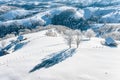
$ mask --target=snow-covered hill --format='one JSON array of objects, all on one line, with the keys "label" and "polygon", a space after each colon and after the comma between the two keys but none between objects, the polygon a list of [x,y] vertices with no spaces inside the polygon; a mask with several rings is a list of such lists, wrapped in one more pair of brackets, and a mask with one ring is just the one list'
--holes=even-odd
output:
[{"label": "snow-covered hill", "polygon": [[[89,28],[90,23],[91,24],[102,23],[114,23],[119,24],[120,20],[120,1],[118,0],[86,0],[88,1],[84,0],[13,0],[0,0],[0,27],[7,28],[13,26],[25,28],[34,28],[37,26],[45,26],[50,24],[59,25],[63,25],[69,27],[72,25],[72,28],[78,28],[82,30]],[[58,15],[65,12],[67,10],[71,10],[75,12],[71,15],[64,15],[62,14],[62,18],[60,20]],[[7,33],[14,33],[14,31],[9,31],[9,32],[6,30]],[[6,33],[1,35],[0,36],[1,37],[2,37],[6,35]],[[67,19],[63,18],[66,16],[67,16]],[[56,16],[57,14],[57,18]],[[65,22],[66,20],[66,24]],[[3,33],[2,31],[1,33]]]},{"label": "snow-covered hill", "polygon": [[[120,71],[120,61],[119,63],[120,57],[120,53],[119,55],[120,49],[120,47],[119,44],[117,48],[112,48],[105,46],[101,45],[101,41],[105,41],[103,39],[97,38],[93,38],[89,41],[90,40],[83,40],[80,45],[78,49],[76,49],[74,45],[73,45],[71,49],[69,49],[65,42],[63,38],[60,34],[56,37],[50,37],[45,35],[45,34],[47,30],[43,30],[45,31],[42,31],[25,35],[24,36],[26,39],[19,44],[18,45],[16,50],[14,45],[11,49],[9,49],[10,54],[0,57],[0,80],[67,80],[65,79],[72,80],[120,80],[120,75],[119,77]],[[12,38],[5,40],[7,46],[12,41],[16,41],[16,38]],[[21,45],[23,44],[21,43],[27,43],[25,44]]]},{"label": "snow-covered hill", "polygon": [[[120,1],[118,0],[111,0],[113,1],[105,0],[88,0],[86,3],[86,0],[73,0],[75,1],[71,0],[36,0],[32,1],[26,0],[13,0],[15,1],[11,0],[3,0],[0,2],[4,2],[0,8],[5,5],[5,6],[9,6],[4,8],[8,9],[12,6],[13,7],[18,7],[18,10],[11,10],[7,12],[4,14],[1,13],[2,18],[6,18],[2,20],[4,21],[5,20],[11,20],[15,18],[17,12],[18,17],[21,16],[26,15],[26,12],[30,14],[34,11],[39,12],[38,14],[45,13],[47,12],[48,13],[47,11],[52,12],[50,11],[54,12],[58,11],[61,7],[69,7],[73,8],[71,7],[78,9],[75,11],[83,15],[83,18],[87,19],[91,19],[95,18],[98,22],[106,22],[115,23],[113,22],[119,23],[120,20],[119,19],[120,13],[119,15],[120,11]],[[36,16],[36,14],[32,14],[34,15],[29,16],[29,18],[34,17],[32,16]],[[24,10],[19,10],[19,8],[23,8]],[[30,10],[32,11],[23,11],[25,10]],[[49,13],[53,16],[55,15],[53,14]],[[21,19],[21,20],[25,17],[23,17],[19,19]],[[42,19],[46,22],[48,21],[46,20]],[[10,16],[12,17],[8,17],[8,15]],[[82,10],[82,12],[79,11]],[[116,18],[117,16],[117,20]]]}]

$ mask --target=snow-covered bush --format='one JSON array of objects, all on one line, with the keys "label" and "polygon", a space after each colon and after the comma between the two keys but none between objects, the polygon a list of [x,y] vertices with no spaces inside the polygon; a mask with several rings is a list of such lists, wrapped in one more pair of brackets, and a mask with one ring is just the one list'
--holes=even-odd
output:
[{"label": "snow-covered bush", "polygon": [[31,33],[31,30],[29,29],[23,29],[21,30],[20,30],[19,34],[21,35]]},{"label": "snow-covered bush", "polygon": [[91,37],[95,37],[95,33],[92,29],[88,29],[85,33],[85,36],[89,38],[90,40]]},{"label": "snow-covered bush", "polygon": [[37,32],[38,31],[46,30],[46,27],[42,26],[38,26],[35,28]]},{"label": "snow-covered bush", "polygon": [[65,26],[59,25],[49,25],[43,28],[47,29],[45,30],[52,29],[54,28],[59,34],[63,34],[67,31],[65,30],[69,30],[71,29]]},{"label": "snow-covered bush", "polygon": [[53,37],[56,37],[57,36],[57,32],[53,29],[49,29],[45,34],[45,35]]},{"label": "snow-covered bush", "polygon": [[56,29],[58,33],[63,34],[64,34],[66,30],[70,30],[68,27],[60,25],[56,25]]}]

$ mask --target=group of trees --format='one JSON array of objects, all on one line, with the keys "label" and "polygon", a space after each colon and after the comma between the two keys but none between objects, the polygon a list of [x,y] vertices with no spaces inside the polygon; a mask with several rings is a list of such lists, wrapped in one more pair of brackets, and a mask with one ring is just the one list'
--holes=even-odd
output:
[{"label": "group of trees", "polygon": [[78,48],[80,44],[83,39],[83,37],[89,38],[88,39],[88,40],[92,39],[90,38],[96,36],[96,33],[91,29],[85,30],[87,31],[82,31],[78,29],[74,30],[64,26],[60,25],[49,25],[45,27],[41,27],[45,29],[45,30],[49,30],[45,33],[45,35],[55,37],[58,35],[56,34],[61,34],[64,38],[66,43],[69,47],[70,49],[72,46],[72,44],[75,44],[77,48]]},{"label": "group of trees", "polygon": [[[70,47],[68,48],[71,48],[73,43],[75,43],[77,48],[78,48],[83,38],[83,36],[87,37],[90,41],[90,38],[95,36],[95,32],[91,29],[89,29],[85,31],[78,30],[74,30],[64,26],[58,25],[49,25],[45,27],[41,26],[37,27],[36,28],[31,30],[27,29],[22,29],[19,33],[19,35],[22,35],[23,34],[35,32],[43,30],[48,30],[45,35],[50,36],[56,37],[58,33],[63,35],[67,45]],[[11,34],[6,35],[6,37],[4,38],[14,37],[15,35],[11,33]]]},{"label": "group of trees", "polygon": [[12,22],[8,23],[4,24],[6,23],[1,23],[0,26],[0,36],[1,38],[6,36],[8,34],[12,34],[17,35],[21,32],[27,32],[31,30],[31,32],[34,28],[35,30],[37,26],[40,26],[44,24],[41,20],[37,20],[29,19],[27,23],[20,23],[17,21]]},{"label": "group of trees", "polygon": [[120,40],[120,32],[112,32],[105,34],[101,37],[105,38],[110,37],[116,40]]},{"label": "group of trees", "polygon": [[98,28],[97,32],[100,37],[105,38],[110,37],[116,40],[120,40],[120,30],[119,25],[109,25],[105,23],[102,27]]},{"label": "group of trees", "polygon": [[85,37],[89,38],[90,41],[91,37],[94,37],[95,36],[95,32],[91,29],[86,30],[88,31],[83,32],[80,30],[67,30],[65,34],[64,33],[64,38],[66,42],[70,49],[72,47],[72,43],[75,43],[77,48],[78,48],[83,38],[84,35]]},{"label": "group of trees", "polygon": [[[37,32],[43,30],[53,29],[53,28],[58,31],[57,32],[61,34],[61,33],[64,33],[66,31],[66,29],[69,29],[68,27],[62,26],[61,25],[49,25],[45,27],[44,26],[37,26],[36,28],[33,28],[31,29],[31,28],[25,28],[25,27],[21,27],[21,28],[20,27],[18,31],[16,31],[16,29],[12,31],[11,30],[12,27],[2,26],[0,27],[0,32],[1,34],[0,35],[1,38],[0,38],[0,42],[2,39],[6,39],[11,37],[14,37],[18,35],[28,34],[28,33],[34,33],[34,32]],[[47,34],[49,35],[48,33],[52,33],[52,31],[51,30],[49,30]],[[15,26],[13,26],[14,28]],[[55,35],[57,34],[55,33]],[[7,30],[9,30],[7,31]],[[9,31],[9,32],[8,32]]]},{"label": "group of trees", "polygon": [[87,31],[82,31],[79,29],[74,30],[64,26],[60,25],[49,25],[46,27],[42,27],[46,30],[48,30],[45,34],[45,35],[55,37],[57,36],[57,33],[62,34],[62,35],[64,38],[66,43],[69,47],[70,49],[72,46],[72,44],[75,44],[77,48],[78,48],[80,44],[83,39],[83,37],[89,38],[88,39],[88,40],[92,39],[90,38],[96,36],[96,33],[91,29],[85,30]]}]

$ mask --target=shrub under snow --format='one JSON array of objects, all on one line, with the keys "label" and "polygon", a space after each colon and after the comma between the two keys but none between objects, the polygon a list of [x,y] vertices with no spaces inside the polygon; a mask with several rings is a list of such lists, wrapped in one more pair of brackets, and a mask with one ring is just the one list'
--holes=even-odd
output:
[{"label": "shrub under snow", "polygon": [[95,33],[92,29],[88,29],[85,33],[85,36],[89,38],[90,40],[91,37],[95,37]]},{"label": "shrub under snow", "polygon": [[57,32],[53,29],[49,29],[45,34],[45,35],[53,37],[56,37],[57,36]]}]

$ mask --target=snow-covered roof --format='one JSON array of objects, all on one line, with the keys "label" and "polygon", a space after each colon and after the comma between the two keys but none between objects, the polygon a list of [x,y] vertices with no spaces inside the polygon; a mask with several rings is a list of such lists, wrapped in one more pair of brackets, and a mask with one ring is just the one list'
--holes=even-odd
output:
[{"label": "snow-covered roof", "polygon": [[115,44],[115,40],[113,38],[109,37],[108,36],[105,40],[105,41],[107,45],[114,44]]},{"label": "snow-covered roof", "polygon": [[17,40],[23,40],[24,38],[24,36],[20,35],[17,37]]}]

